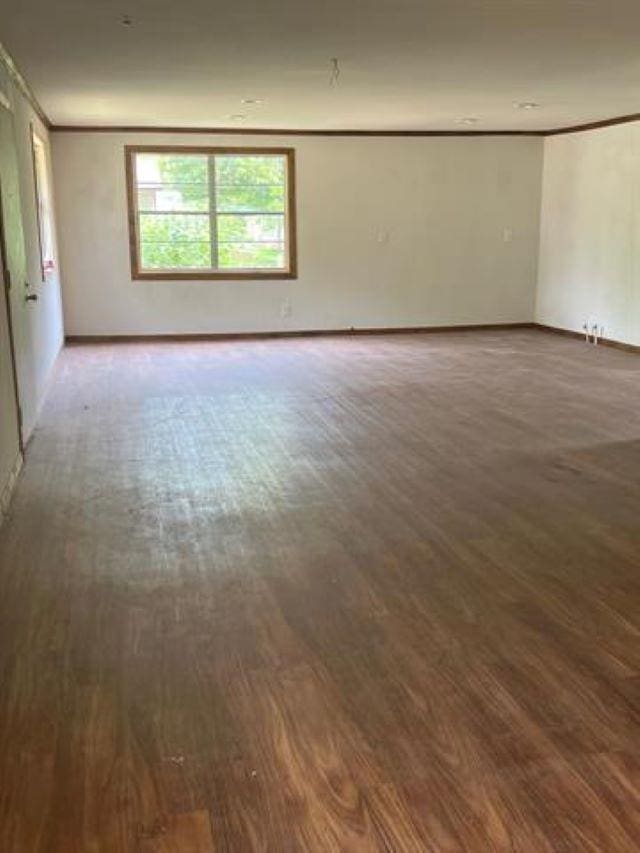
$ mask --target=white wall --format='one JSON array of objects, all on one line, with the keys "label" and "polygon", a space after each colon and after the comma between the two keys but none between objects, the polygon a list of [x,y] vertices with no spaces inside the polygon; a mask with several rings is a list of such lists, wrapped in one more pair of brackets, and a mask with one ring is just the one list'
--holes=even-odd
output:
[{"label": "white wall", "polygon": [[[55,132],[53,136],[53,157],[64,286],[65,328],[70,335],[219,332],[517,322],[533,320],[537,258],[542,154],[541,138],[390,138],[234,137],[178,135]],[[299,278],[293,281],[132,282],[129,264],[123,145],[125,144],[280,145],[296,147]],[[281,317],[282,302],[291,301],[291,317]],[[512,231],[512,241],[504,242],[505,229]]]},{"label": "white wall", "polygon": [[605,327],[605,336],[625,343],[640,344],[640,288],[637,281],[640,268],[640,123],[631,123],[609,128],[547,138],[545,142],[541,218],[541,231],[536,316],[537,322],[581,332],[584,322],[596,322]]}]

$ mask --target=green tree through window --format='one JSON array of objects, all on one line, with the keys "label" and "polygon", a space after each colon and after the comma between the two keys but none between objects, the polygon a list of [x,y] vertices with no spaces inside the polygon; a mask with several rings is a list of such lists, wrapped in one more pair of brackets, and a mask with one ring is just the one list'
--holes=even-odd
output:
[{"label": "green tree through window", "polygon": [[288,271],[290,267],[290,252],[288,199],[289,159],[286,153],[239,152],[185,153],[180,151],[160,152],[137,150],[134,154],[135,204],[138,267],[142,273],[157,271],[195,272]]}]

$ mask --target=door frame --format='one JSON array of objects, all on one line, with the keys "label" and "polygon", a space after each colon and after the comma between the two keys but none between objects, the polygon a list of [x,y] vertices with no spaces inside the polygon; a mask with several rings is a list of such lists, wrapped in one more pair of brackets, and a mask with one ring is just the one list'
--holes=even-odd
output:
[{"label": "door frame", "polygon": [[16,358],[10,290],[13,285],[9,268],[6,246],[2,185],[0,176],[0,267],[2,271],[2,288],[4,292],[4,298],[6,309],[9,339],[9,346],[13,380],[15,404],[15,413],[18,430],[19,445],[20,453],[24,456],[24,446],[23,429]]}]

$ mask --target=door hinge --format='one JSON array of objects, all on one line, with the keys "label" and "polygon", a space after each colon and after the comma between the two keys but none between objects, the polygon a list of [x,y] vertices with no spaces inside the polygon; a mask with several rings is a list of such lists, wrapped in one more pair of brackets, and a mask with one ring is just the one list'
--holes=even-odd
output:
[{"label": "door hinge", "polygon": [[23,414],[22,409],[20,405],[18,405],[17,408],[17,412],[19,427],[21,432],[22,432],[23,422]]},{"label": "door hinge", "polygon": [[5,283],[5,287],[7,291],[11,291],[11,275],[9,269],[5,268],[4,270],[3,268],[3,276]]}]

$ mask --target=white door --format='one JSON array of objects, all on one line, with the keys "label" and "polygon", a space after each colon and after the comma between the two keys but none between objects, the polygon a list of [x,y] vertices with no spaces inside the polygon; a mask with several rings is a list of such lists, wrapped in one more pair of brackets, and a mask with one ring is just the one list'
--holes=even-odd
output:
[{"label": "white door", "polygon": [[19,424],[15,361],[14,357],[8,287],[9,277],[5,259],[2,223],[0,218],[0,395],[0,508],[12,474],[16,471],[16,467],[22,447]]},{"label": "white door", "polygon": [[0,187],[2,195],[0,200],[4,235],[4,289],[8,294],[8,322],[12,337],[18,399],[21,411],[23,407],[19,389],[32,387],[34,380],[30,374],[32,362],[29,318],[26,312],[37,310],[37,304],[29,290],[27,281],[26,258],[19,184],[18,162],[14,130],[14,119],[11,111],[0,105]]}]

